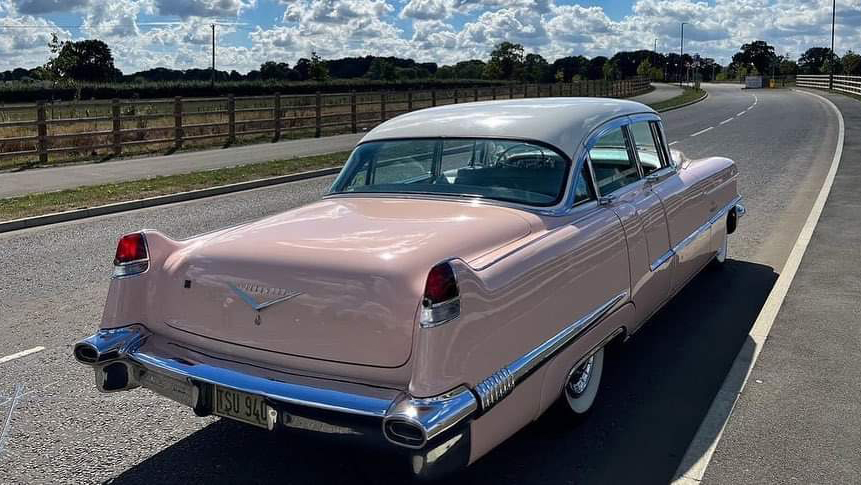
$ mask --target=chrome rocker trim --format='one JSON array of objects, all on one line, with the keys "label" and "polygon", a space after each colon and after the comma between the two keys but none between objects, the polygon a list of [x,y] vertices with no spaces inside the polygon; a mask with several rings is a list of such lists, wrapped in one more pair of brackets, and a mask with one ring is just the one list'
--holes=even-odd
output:
[{"label": "chrome rocker trim", "polygon": [[481,405],[481,412],[485,412],[506,397],[510,393],[533,372],[563,349],[577,337],[592,327],[628,296],[626,291],[619,294],[578,320],[571,324],[536,348],[512,362],[478,384],[476,389]]}]

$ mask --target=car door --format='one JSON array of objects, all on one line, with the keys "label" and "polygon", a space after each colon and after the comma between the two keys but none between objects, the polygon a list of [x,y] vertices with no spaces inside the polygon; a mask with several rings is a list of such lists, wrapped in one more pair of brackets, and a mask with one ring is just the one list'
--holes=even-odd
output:
[{"label": "car door", "polygon": [[670,249],[666,218],[662,202],[645,180],[638,159],[636,146],[628,126],[622,125],[604,132],[589,146],[588,157],[601,203],[613,209],[623,225],[628,246],[632,298],[636,307],[636,325],[640,324],[659,307],[669,295],[671,276],[671,265],[663,264]]},{"label": "car door", "polygon": [[710,214],[705,195],[707,181],[696,180],[692,177],[685,178],[677,162],[672,160],[663,136],[663,131],[659,121],[650,122],[653,135],[658,143],[659,155],[663,160],[662,167],[647,176],[651,189],[663,202],[668,223],[670,245],[675,261],[672,273],[671,294],[677,291],[702,268],[711,253],[709,249],[710,241],[710,229],[707,223]]}]

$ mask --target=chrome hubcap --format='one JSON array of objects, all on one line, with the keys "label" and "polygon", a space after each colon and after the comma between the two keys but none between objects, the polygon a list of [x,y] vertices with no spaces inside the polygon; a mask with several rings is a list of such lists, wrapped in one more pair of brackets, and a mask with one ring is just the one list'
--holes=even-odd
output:
[{"label": "chrome hubcap", "polygon": [[567,385],[567,391],[572,398],[576,398],[581,396],[587,388],[591,378],[594,359],[592,355],[588,360],[572,373],[572,374]]}]

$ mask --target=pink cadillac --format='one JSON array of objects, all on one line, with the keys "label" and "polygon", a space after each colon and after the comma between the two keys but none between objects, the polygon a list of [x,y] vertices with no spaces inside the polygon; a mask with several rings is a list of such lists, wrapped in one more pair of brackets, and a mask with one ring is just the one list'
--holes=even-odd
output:
[{"label": "pink cadillac", "polygon": [[142,231],[121,237],[100,331],[74,345],[77,360],[94,368],[97,388],[105,393],[144,387],[190,407],[200,416],[213,414],[269,429],[288,427],[354,433],[407,455],[414,474],[432,478],[474,462],[555,403],[575,418],[589,411],[600,385],[605,345],[628,337],[705,266],[725,262],[728,238],[745,212],[737,190],[737,168],[725,157],[690,161],[668,150],[659,116],[644,104],[610,99],[552,98],[471,103],[427,109],[399,116],[370,131],[355,149],[328,194],[317,202],[254,222],[177,242],[156,231]]}]

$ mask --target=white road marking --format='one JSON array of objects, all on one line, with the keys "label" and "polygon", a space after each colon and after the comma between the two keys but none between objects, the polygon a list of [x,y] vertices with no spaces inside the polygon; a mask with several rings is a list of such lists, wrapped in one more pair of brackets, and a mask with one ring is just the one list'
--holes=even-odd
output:
[{"label": "white road marking", "polygon": [[720,121],[720,125],[723,125],[733,120],[735,118],[733,117],[730,118],[721,122]]},{"label": "white road marking", "polygon": [[737,116],[741,116],[746,112],[744,111],[737,113],[736,117]]},{"label": "white road marking", "polygon": [[0,358],[0,364],[2,364],[25,356],[45,350],[45,348],[41,346],[36,347],[19,352]]},{"label": "white road marking", "polygon": [[669,142],[668,146],[672,146],[680,142],[676,141],[674,141],[670,143]]},{"label": "white road marking", "polygon": [[842,155],[845,130],[843,116],[834,104],[822,96],[802,91],[798,91],[818,98],[830,106],[837,115],[839,126],[837,145],[828,174],[806,221],[777,280],[774,285],[749,333],[749,337],[736,357],[732,366],[686,452],[674,476],[673,485],[695,485],[700,483],[702,479],[731,414],[756,362],[804,255],[830,192]]},{"label": "white road marking", "polygon": [[715,128],[712,126],[709,127],[691,135],[689,136],[694,137],[707,132]]}]

